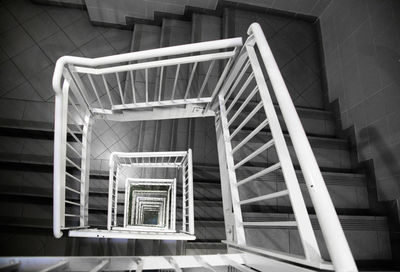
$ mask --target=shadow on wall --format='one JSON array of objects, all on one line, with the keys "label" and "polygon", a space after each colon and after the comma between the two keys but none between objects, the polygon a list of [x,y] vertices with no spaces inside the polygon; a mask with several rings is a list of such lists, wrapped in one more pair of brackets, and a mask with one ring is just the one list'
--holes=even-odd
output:
[{"label": "shadow on wall", "polygon": [[380,67],[390,79],[391,80],[398,86],[400,86],[400,54],[392,49],[387,47],[376,45],[378,46],[375,46],[376,49],[377,61]]},{"label": "shadow on wall", "polygon": [[[377,184],[380,178],[395,177],[400,175],[400,162],[395,154],[393,149],[391,149],[378,129],[372,126],[361,129],[358,134],[360,140],[358,145],[359,153],[363,153],[364,149],[369,148],[376,150],[374,158],[374,165],[378,160],[380,163],[379,167],[383,167],[386,169],[382,169],[378,172],[385,172],[386,174],[384,177],[376,176]],[[400,196],[400,183],[391,183],[393,187],[391,189],[392,194],[389,196],[383,196],[384,198],[388,197],[393,198],[393,195]],[[377,186],[379,188],[378,183]]]}]

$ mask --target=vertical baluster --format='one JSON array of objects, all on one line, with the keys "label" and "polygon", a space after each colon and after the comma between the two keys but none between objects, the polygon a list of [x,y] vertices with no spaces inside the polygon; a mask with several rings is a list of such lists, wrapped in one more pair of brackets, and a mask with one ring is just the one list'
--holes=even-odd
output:
[{"label": "vertical baluster", "polygon": [[161,70],[159,82],[159,96],[158,101],[161,101],[162,85],[163,76],[164,68],[162,65]]},{"label": "vertical baluster", "polygon": [[93,89],[97,99],[98,100],[100,105],[103,110],[104,110],[104,108],[99,96],[98,91],[97,93],[97,88],[96,88],[91,75],[89,74],[87,74],[88,78]]},{"label": "vertical baluster", "polygon": [[186,206],[185,181],[185,166],[183,166],[182,169],[182,231],[185,232],[186,232]]},{"label": "vertical baluster", "polygon": [[146,99],[146,103],[148,103],[148,70],[146,67],[145,72],[145,87]]},{"label": "vertical baluster", "polygon": [[171,101],[175,100],[174,99],[176,89],[177,85],[177,83],[179,75],[180,68],[180,64],[178,64],[176,70],[175,78],[174,80],[173,89],[171,97]]},{"label": "vertical baluster", "polygon": [[186,90],[184,98],[185,102],[187,98],[188,97],[190,88],[193,80],[194,76],[198,63],[199,62],[195,62],[193,67],[192,70],[189,80]]},{"label": "vertical baluster", "polygon": [[136,103],[135,89],[134,82],[134,77],[132,69],[130,72],[131,82],[132,88],[133,102],[135,105]]},{"label": "vertical baluster", "polygon": [[215,60],[212,60],[210,64],[204,80],[200,90],[197,98],[198,98],[199,100],[202,95],[204,91],[205,87],[208,82],[208,80],[210,76],[212,71],[215,64]]},{"label": "vertical baluster", "polygon": [[109,99],[111,106],[114,106],[111,96],[108,84],[107,83],[106,79],[104,75],[101,75],[106,91],[109,98]]},{"label": "vertical baluster", "polygon": [[119,72],[114,73],[116,74],[117,81],[119,92],[121,99],[122,104],[125,104],[122,90],[120,79],[118,73]]}]

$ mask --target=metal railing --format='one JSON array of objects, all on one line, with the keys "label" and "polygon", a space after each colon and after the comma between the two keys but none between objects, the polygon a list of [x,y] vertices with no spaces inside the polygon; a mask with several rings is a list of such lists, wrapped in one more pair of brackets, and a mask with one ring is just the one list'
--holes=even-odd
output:
[{"label": "metal railing", "polygon": [[[154,107],[163,107],[194,104],[200,104],[207,105],[215,96],[226,74],[227,69],[218,79],[212,87],[210,79],[219,62],[228,61],[227,68],[237,53],[237,48],[243,44],[241,38],[234,38],[222,40],[189,44],[104,57],[94,59],[68,56],[61,57],[57,62],[53,78],[53,87],[57,95],[62,94],[61,82],[62,78],[67,79],[73,91],[79,94],[81,103],[92,113],[111,114],[115,111],[121,110]],[[202,83],[198,89],[192,85],[199,64],[208,65],[206,74],[202,75]],[[230,51],[218,52],[229,48],[234,48]],[[130,88],[123,88],[125,83]]]},{"label": "metal railing", "polygon": [[[139,229],[143,230],[143,228],[139,228],[136,226],[145,226],[148,231],[149,224],[144,222],[144,215],[145,211],[153,211],[158,213],[157,219],[157,223],[150,226],[154,228],[159,228],[163,230],[170,230],[175,231],[176,207],[176,178],[170,179],[160,179],[138,178],[127,178],[125,182],[124,224],[123,222],[124,229],[129,226],[132,229]],[[130,186],[147,186],[147,191],[137,190],[135,191],[145,196],[137,196],[137,198],[131,197],[131,190]],[[167,191],[163,191],[167,196],[163,198],[159,198],[157,189],[161,186],[167,188]],[[156,190],[150,190],[152,186]]]},{"label": "metal railing", "polygon": [[[116,118],[120,121],[139,120],[145,120],[151,118],[173,118],[177,116],[181,118],[204,115],[187,106],[195,104],[206,108],[216,95],[237,52],[237,48],[242,45],[242,38],[221,40],[176,46],[91,59],[82,57],[64,56],[57,61],[53,76],[52,84],[55,92],[54,176],[53,227],[54,236],[58,238],[62,236],[62,230],[88,227],[88,198],[90,163],[90,149],[92,126],[96,119]],[[157,114],[150,110],[147,116],[140,110],[137,115],[128,117],[120,112],[123,110],[145,108],[167,108],[173,106],[176,114]],[[208,65],[207,72],[203,75],[201,87],[197,87],[192,83],[198,67],[204,67]],[[223,73],[214,80],[210,80],[215,74],[218,63],[228,60]],[[187,107],[182,109],[179,105]],[[232,48],[232,50],[220,52]]]},{"label": "metal railing", "polygon": [[[66,256],[60,257],[6,257],[0,258],[0,267],[4,271],[87,271],[93,272],[100,271],[135,271],[139,272],[152,270],[163,271],[181,271],[193,269],[201,270],[214,271],[231,266],[235,267],[240,271],[249,271],[249,268],[244,265],[250,257],[256,257],[243,254],[221,254],[216,255],[175,256],[145,256],[141,257],[137,256],[105,256],[95,257],[91,256],[79,257],[70,257]],[[284,271],[295,272],[296,267],[286,264],[280,264],[276,261],[271,260],[269,264],[275,267],[279,264]]]},{"label": "metal railing", "polygon": [[56,117],[54,139],[54,182],[53,225],[54,235],[58,238],[62,236],[62,230],[88,227],[88,213],[89,173],[91,132],[92,128],[92,121],[88,112],[82,109],[78,101],[80,97],[69,93],[69,85],[68,81],[64,81],[62,93],[56,96],[56,106],[55,113]]},{"label": "metal railing", "polygon": [[[234,231],[226,243],[242,250],[255,252],[315,267],[340,271],[358,271],[317,163],[284,81],[260,26],[255,23],[250,26],[248,39],[243,47],[241,38],[229,39],[163,48],[93,59],[65,56],[57,61],[53,79],[53,87],[56,93],[54,156],[54,235],[60,238],[63,229],[88,228],[88,188],[89,184],[91,128],[95,119],[111,117],[122,121],[137,120],[184,118],[205,116],[209,112],[218,112],[216,121],[222,188],[229,184],[229,196],[223,195],[224,206],[232,204]],[[182,232],[193,236],[194,230],[192,156],[190,150],[179,155],[173,152],[165,152],[161,157],[148,153],[114,153],[110,161],[110,184],[108,212],[108,231],[117,226],[118,202],[118,167],[167,168],[181,168],[182,174]],[[305,257],[289,255],[262,248],[248,247],[244,229],[249,227],[296,227],[299,232]],[[275,98],[287,129],[311,198],[332,263],[327,263],[322,260],[320,252],[294,169],[294,165],[273,104]],[[241,206],[253,203],[285,197],[289,197],[295,217],[294,221],[244,222]],[[241,188],[274,171],[282,171],[287,189],[246,199],[240,199]],[[256,173],[238,178],[239,169],[254,162],[266,162],[262,154],[274,150],[277,160]],[[264,141],[261,146],[250,152],[245,148],[250,141],[267,127],[271,130],[272,138]],[[127,234],[116,233],[110,234],[70,230],[71,236],[132,238]],[[193,84],[199,65],[208,67],[198,87]],[[260,121],[249,133],[242,135],[245,127],[256,120]],[[211,80],[220,61],[224,68],[215,80]],[[168,110],[158,116],[156,111],[134,111],[143,108]],[[202,111],[194,113],[189,105],[201,105]],[[69,205],[78,207],[74,214],[66,210]],[[69,225],[66,218],[79,218],[79,222],[73,222]],[[247,115],[243,114],[253,103],[257,103]],[[77,182],[77,187],[69,186],[70,182]],[[125,114],[135,112],[135,117]],[[70,194],[76,194],[75,198],[69,198]]]},{"label": "metal railing", "polygon": [[[122,225],[118,223],[118,194],[120,181],[124,183],[132,181],[149,185],[165,184],[168,181],[171,185],[171,194],[165,195],[169,197],[163,205],[167,210],[162,217],[171,223],[161,226],[156,227],[159,232],[163,230],[169,232],[175,232],[176,228],[175,224],[177,215],[176,212],[177,182],[181,181],[182,194],[183,204],[181,213],[182,223],[182,227],[178,233],[188,234],[188,239],[194,239],[193,175],[192,158],[192,152],[190,148],[188,151],[158,152],[132,152],[128,153],[120,152],[113,152],[110,157],[109,201],[108,208],[108,212],[107,229],[110,231],[114,230],[141,231],[152,231],[148,228],[128,226],[126,217],[128,213],[128,208],[127,204],[129,201],[127,190],[125,186],[125,199],[124,222]],[[131,178],[126,168],[130,169],[135,173],[139,173],[141,168],[150,170],[150,175],[155,175],[157,169],[178,169],[177,176],[171,180],[156,178]],[[145,196],[159,197],[159,192],[155,196],[153,191],[148,190]]]},{"label": "metal railing", "polygon": [[[226,180],[230,185],[230,198],[232,202],[235,236],[226,242],[229,245],[247,251],[251,251],[322,269],[334,269],[338,271],[357,271],[354,260],[312,150],[281,74],[259,24],[255,23],[249,27],[249,35],[218,95],[219,109],[219,115],[217,133],[221,132],[223,139],[219,147],[219,152],[223,151],[225,155],[220,163],[227,166]],[[305,257],[279,252],[266,248],[248,245],[246,237],[246,228],[281,228],[294,227],[298,229]],[[273,104],[272,93],[275,97],[287,128],[305,180],[333,265],[323,261],[304,201],[291,157]],[[294,215],[294,221],[245,221],[242,211],[242,206],[285,197],[289,197]],[[286,189],[266,193],[246,199],[240,199],[242,187],[249,186],[263,176],[279,170],[283,173]],[[260,164],[264,165],[267,158],[274,163],[263,167],[259,172],[243,175],[239,178],[238,174],[242,168],[249,165]],[[257,147],[245,148],[254,138],[263,139],[263,143],[257,142]],[[268,126],[273,137],[268,139],[264,134],[258,137]],[[267,85],[267,78],[271,82],[272,90]],[[243,114],[250,105],[251,111]],[[249,122],[254,128],[248,131]]]}]

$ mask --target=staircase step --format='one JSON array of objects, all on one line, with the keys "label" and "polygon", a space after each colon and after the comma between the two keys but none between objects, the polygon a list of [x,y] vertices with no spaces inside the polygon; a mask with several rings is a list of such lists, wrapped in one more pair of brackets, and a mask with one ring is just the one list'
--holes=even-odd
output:
[{"label": "staircase step", "polygon": [[[191,42],[193,43],[217,40],[221,39],[222,23],[220,17],[202,14],[198,14],[194,13],[192,17],[192,26],[191,35],[192,33]],[[211,96],[218,81],[220,75],[223,68],[223,62],[217,61],[214,66],[209,76],[207,83],[204,88],[203,92],[203,96]],[[203,62],[198,64],[194,78],[192,83],[193,93],[198,93],[203,85],[207,73],[211,62]]]},{"label": "staircase step", "polygon": [[243,37],[245,41],[247,38],[247,30],[251,23],[257,21],[261,25],[275,58],[283,76],[287,87],[295,105],[319,109],[324,109],[322,82],[321,77],[321,62],[319,56],[319,46],[317,26],[304,21],[263,12],[251,11],[243,11],[238,9],[226,8],[223,13],[224,19],[224,32],[227,37]]},{"label": "staircase step", "polygon": [[[130,49],[131,52],[134,52],[159,48],[161,35],[161,27],[157,26],[141,24],[135,24],[134,27]],[[136,92],[135,97],[138,101],[144,101],[145,97],[143,91],[144,93],[144,71],[139,70],[134,73],[135,85]],[[127,73],[126,78],[124,90],[125,92],[125,100],[129,103],[134,102],[133,98],[132,89],[132,83],[131,78],[129,73]],[[153,87],[149,89],[153,94],[154,85],[154,73],[150,72],[149,81]]]},{"label": "staircase step", "polygon": [[[336,137],[336,126],[333,114],[329,111],[296,106],[296,110],[300,118],[302,124],[305,131],[308,136],[332,137]],[[250,101],[243,111],[236,119],[232,124],[232,126],[237,127],[248,114],[258,105],[259,101],[256,102]],[[261,109],[248,123],[246,126],[255,128],[257,126],[260,119],[265,118],[265,113]],[[281,113],[277,104],[275,104],[275,109],[283,131],[287,134],[287,129]],[[233,108],[228,118],[229,121],[231,117],[244,101],[240,98]]]},{"label": "staircase step", "polygon": [[[312,148],[320,168],[329,170],[330,169],[337,169],[338,172],[342,169],[347,172],[351,171],[352,167],[351,156],[348,141],[341,139],[309,136],[308,139]],[[273,138],[270,132],[264,130],[260,132],[244,145],[237,150],[234,155],[235,163],[238,163]],[[274,146],[252,159],[249,163],[256,165],[262,163],[274,164],[274,163],[278,162],[275,146]],[[233,151],[235,147],[253,131],[251,130],[242,130],[231,140]],[[294,165],[298,166],[299,164],[291,141],[289,135],[285,134],[285,139]]]}]

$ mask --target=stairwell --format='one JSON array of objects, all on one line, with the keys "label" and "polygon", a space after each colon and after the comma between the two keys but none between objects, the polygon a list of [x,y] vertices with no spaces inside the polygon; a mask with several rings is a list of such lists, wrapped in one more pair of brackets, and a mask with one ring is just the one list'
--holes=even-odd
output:
[{"label": "stairwell", "polygon": [[[225,239],[225,231],[214,121],[212,117],[187,119],[127,122],[97,121],[94,130],[97,139],[92,142],[93,157],[90,183],[89,226],[99,226],[106,222],[108,174],[107,163],[110,151],[144,151],[193,150],[194,166],[195,229],[197,240],[184,242],[168,241],[75,238],[62,237],[56,240],[52,235],[52,172],[53,124],[49,122],[4,118],[0,119],[0,231],[1,239],[7,246],[0,249],[1,256],[109,255],[177,255],[226,253],[226,245],[220,242]],[[356,151],[348,138],[344,137],[333,111],[324,101],[322,66],[319,56],[319,43],[316,25],[310,22],[285,16],[225,8],[219,17],[194,13],[189,20],[163,19],[161,25],[134,24],[129,49],[136,51],[231,37],[245,36],[247,28],[254,20],[261,24],[286,82],[320,167],[356,261],[367,267],[375,263],[387,264],[391,257],[390,236],[387,216],[375,210],[375,198],[367,185],[368,177],[365,170],[354,159]],[[301,250],[298,234],[293,228],[271,228],[266,235],[255,228],[248,229],[248,242],[253,245],[268,244],[270,248],[300,254]],[[266,219],[286,219],[294,217],[287,199],[265,201],[244,206],[245,217],[254,221]],[[246,189],[240,197],[244,199],[253,197],[260,192],[266,193],[284,188],[282,174],[278,171],[256,181],[254,187]],[[276,161],[276,154],[269,152],[258,161],[243,168],[243,174],[255,173],[266,159],[269,166]],[[270,136],[270,131],[266,128],[248,143],[243,154],[259,147],[262,139]],[[194,78],[194,88],[199,88],[208,67],[200,67]],[[302,176],[298,173],[307,207],[311,207]],[[183,71],[182,82],[178,82],[178,90],[182,91],[188,80],[188,71]],[[318,240],[322,238],[316,218],[312,216],[312,221]],[[150,89],[154,90],[159,74],[150,75],[152,83]],[[244,129],[249,131],[255,127],[251,120]],[[321,243],[322,256],[327,257],[326,247]],[[40,6],[48,12],[59,8]],[[173,78],[173,71],[166,71],[166,77]],[[289,151],[293,154],[287,132],[285,136],[289,144]],[[129,80],[124,87],[128,96]],[[293,160],[298,169],[298,161]],[[173,83],[166,80],[165,85]],[[313,208],[308,211],[313,214]]]}]

